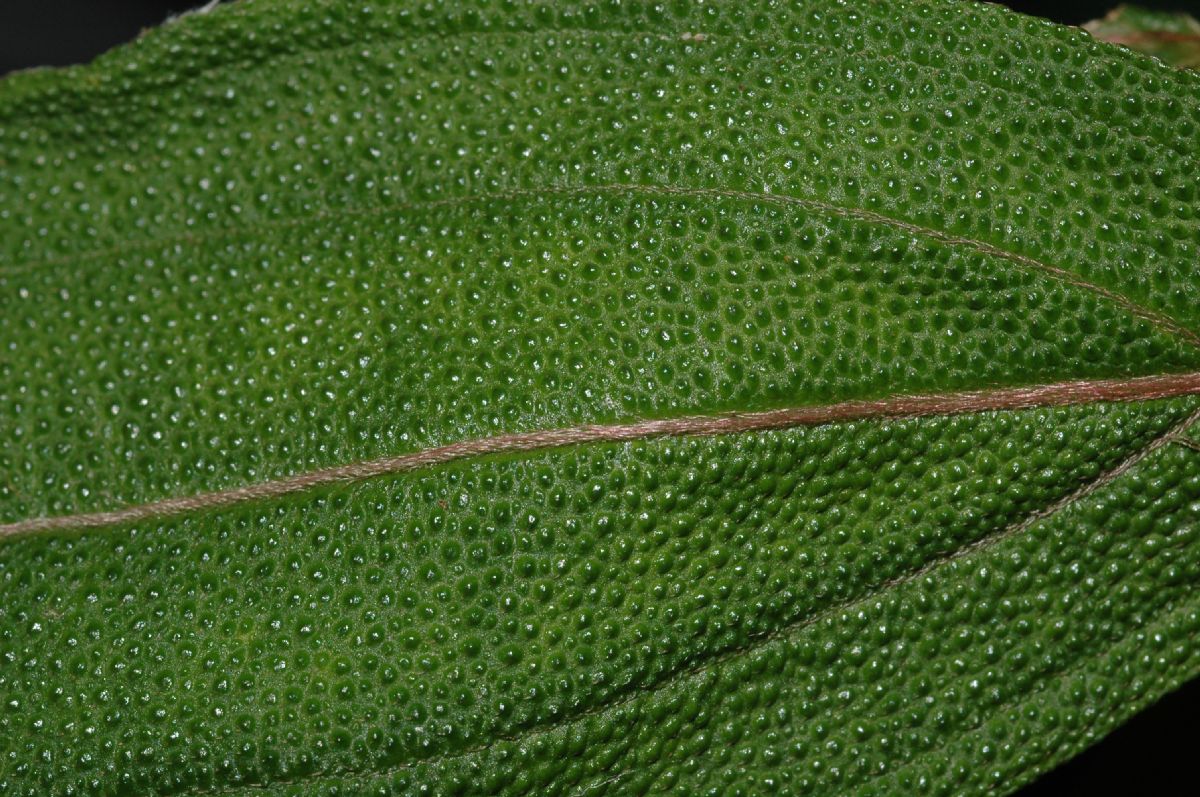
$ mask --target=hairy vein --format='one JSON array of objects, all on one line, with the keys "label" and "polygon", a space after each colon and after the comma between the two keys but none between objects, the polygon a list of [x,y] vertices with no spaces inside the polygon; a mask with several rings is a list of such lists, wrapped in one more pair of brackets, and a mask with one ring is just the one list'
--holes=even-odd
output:
[{"label": "hairy vein", "polygon": [[321,773],[263,783],[249,783],[216,787],[197,787],[177,792],[178,797],[193,797],[243,794],[301,783],[312,783],[344,777],[362,777],[379,778],[425,766],[462,759],[485,752],[495,745],[510,742],[526,743],[597,715],[614,713],[646,694],[660,693],[701,677],[709,670],[762,649],[775,641],[793,636],[810,627],[877,599],[890,590],[918,582],[935,571],[974,554],[996,547],[1070,506],[1106,488],[1161,448],[1181,439],[1190,425],[1200,421],[1199,408],[1115,465],[1056,501],[986,535],[973,542],[936,556],[915,570],[881,582],[866,593],[794,620],[775,629],[751,635],[745,643],[699,660],[654,684],[634,688],[617,700],[590,708],[573,716],[529,730],[494,737],[485,743],[467,749],[430,755],[406,761],[384,769]]},{"label": "hairy vein", "polygon": [[1200,348],[1200,333],[1185,326],[1169,316],[1140,304],[1123,294],[1085,279],[1081,275],[1050,263],[978,239],[955,235],[938,229],[917,224],[868,210],[831,204],[823,201],[769,193],[762,194],[722,189],[691,189],[668,186],[647,187],[642,190],[685,195],[700,193],[745,200],[766,201],[797,206],[820,213],[826,213],[832,216],[876,223],[953,246],[962,246],[996,258],[1008,261],[1022,267],[1043,272],[1062,282],[1097,294],[1134,315]]},{"label": "hairy vein", "polygon": [[0,525],[0,538],[73,529],[96,528],[274,498],[330,484],[357,481],[465,459],[504,453],[520,453],[580,444],[632,441],[665,436],[703,436],[885,418],[904,418],[1071,405],[1099,402],[1142,401],[1200,394],[1200,372],[1189,373],[1102,380],[1084,380],[1009,388],[920,395],[898,395],[872,400],[852,400],[823,405],[794,407],[765,411],[636,421],[613,424],[589,424],[553,429],[511,433],[467,440],[399,455],[340,465],[244,486],[160,500],[106,511],[24,519]]},{"label": "hairy vein", "polygon": [[285,229],[307,226],[316,221],[341,218],[376,216],[408,210],[443,207],[457,207],[487,202],[556,196],[571,197],[610,193],[729,199],[793,206],[828,216],[882,225],[952,246],[961,246],[1047,275],[1061,282],[1093,293],[1162,330],[1200,348],[1200,333],[1161,312],[1142,305],[1122,293],[1085,279],[1081,275],[1051,263],[977,239],[953,234],[869,210],[839,205],[815,199],[773,193],[714,188],[697,188],[660,184],[630,184],[617,183],[586,186],[553,186],[511,189],[460,197],[425,200],[413,200],[378,206],[329,209],[286,219],[261,222],[251,227],[237,227],[173,236],[137,244],[34,262],[28,262],[0,271],[0,277],[35,268],[79,262],[86,259],[109,257],[144,248],[179,245],[194,245],[252,230]]}]

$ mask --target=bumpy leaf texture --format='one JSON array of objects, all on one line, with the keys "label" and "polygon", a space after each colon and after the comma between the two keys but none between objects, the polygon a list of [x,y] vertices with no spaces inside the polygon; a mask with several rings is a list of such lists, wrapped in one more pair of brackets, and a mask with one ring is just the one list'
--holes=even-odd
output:
[{"label": "bumpy leaf texture", "polygon": [[85,67],[14,75],[0,87],[0,792],[16,795],[261,795],[980,794],[1013,790],[1200,671],[1200,290],[1200,77],[995,7],[955,2],[319,2],[252,0],[173,23]]}]

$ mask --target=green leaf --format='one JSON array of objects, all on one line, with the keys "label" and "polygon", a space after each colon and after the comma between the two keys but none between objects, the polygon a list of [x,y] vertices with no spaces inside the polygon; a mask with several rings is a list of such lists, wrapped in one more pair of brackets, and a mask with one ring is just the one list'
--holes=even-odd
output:
[{"label": "green leaf", "polygon": [[0,83],[0,788],[14,795],[537,794],[977,794],[1013,791],[1200,671],[1200,325],[1200,77],[993,6],[946,2],[670,3],[330,3],[252,0],[183,19],[81,68],[23,73]]},{"label": "green leaf", "polygon": [[1121,5],[1102,18],[1085,23],[1082,27],[1100,40],[1123,45],[1158,58],[1167,64],[1183,68],[1200,68],[1200,21],[1185,13],[1160,11],[1131,6]]}]

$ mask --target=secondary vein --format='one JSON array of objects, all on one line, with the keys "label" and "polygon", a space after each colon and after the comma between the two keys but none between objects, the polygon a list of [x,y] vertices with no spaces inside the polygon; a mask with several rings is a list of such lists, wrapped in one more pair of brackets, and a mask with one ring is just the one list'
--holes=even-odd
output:
[{"label": "secondary vein", "polygon": [[192,246],[211,240],[252,231],[301,227],[323,220],[375,216],[407,210],[464,206],[486,202],[555,196],[572,197],[607,193],[719,198],[792,206],[835,217],[882,225],[952,246],[962,246],[1024,268],[1039,271],[1061,282],[1096,294],[1164,331],[1200,349],[1200,334],[1164,313],[1147,307],[1119,292],[1085,279],[1081,275],[1056,265],[977,239],[961,236],[868,210],[784,194],[716,188],[698,188],[661,184],[637,184],[612,183],[586,186],[549,186],[533,188],[518,188],[449,198],[407,201],[370,207],[352,206],[323,210],[286,219],[260,222],[252,226],[244,226],[171,236],[136,244],[37,261],[29,261],[0,269],[0,278],[38,268],[120,255],[131,251],[185,244]]}]

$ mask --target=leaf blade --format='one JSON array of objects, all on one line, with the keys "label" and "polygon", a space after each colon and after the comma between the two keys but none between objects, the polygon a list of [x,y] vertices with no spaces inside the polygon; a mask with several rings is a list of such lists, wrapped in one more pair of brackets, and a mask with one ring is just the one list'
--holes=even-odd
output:
[{"label": "leaf blade", "polygon": [[[3,521],[105,509],[241,486],[489,435],[902,395],[1186,373],[1200,369],[1194,174],[1197,80],[997,10],[939,3],[637,8],[627,15],[561,5],[458,11],[387,3],[367,15],[357,6],[259,2],[179,23],[83,70],[20,76],[0,89],[1,318],[14,387],[0,394]],[[832,759],[840,766],[811,776],[818,792],[907,792],[908,767],[948,786],[986,791],[991,770],[971,740],[1009,738],[965,698],[971,679],[953,673],[960,638],[980,679],[1008,673],[1051,709],[1075,698],[1053,679],[1077,670],[1124,695],[1104,645],[1142,645],[1157,622],[1184,640],[1194,619],[1196,460],[1175,434],[1196,398],[773,431],[499,456],[130,526],[13,540],[2,547],[5,704],[36,708],[5,717],[6,785],[197,794],[368,788],[371,773],[392,771],[390,788],[565,793],[742,784],[752,791]],[[894,709],[868,699],[836,706],[903,638],[872,636],[845,613],[885,601],[894,627],[924,587],[946,625],[918,627],[917,681],[889,674]],[[758,722],[759,694],[778,688],[772,707],[817,713],[839,749],[794,720],[773,731],[805,747],[789,762]],[[957,570],[959,558],[1005,572],[1026,615],[974,617],[987,578]],[[1057,751],[1006,751],[1010,787],[1091,733],[1072,720]],[[745,740],[746,758],[705,766],[661,725],[696,744],[725,732]],[[932,687],[951,730],[895,731]],[[1186,650],[1152,672],[1140,702],[1196,672]],[[782,684],[739,651],[771,637]],[[856,722],[878,723],[895,756],[852,739]],[[1011,527],[1013,563],[972,547]],[[1039,671],[1020,640],[1022,616],[1051,662]],[[1127,714],[1105,698],[1087,698],[1105,728]],[[834,654],[782,652],[793,631]],[[75,731],[108,721],[95,743]],[[74,693],[63,707],[44,685]]]}]

